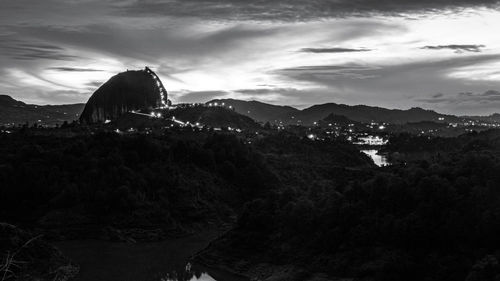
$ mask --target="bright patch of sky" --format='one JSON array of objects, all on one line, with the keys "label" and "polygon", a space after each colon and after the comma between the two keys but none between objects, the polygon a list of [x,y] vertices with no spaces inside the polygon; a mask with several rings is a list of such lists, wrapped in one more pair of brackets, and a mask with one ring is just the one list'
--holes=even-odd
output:
[{"label": "bright patch of sky", "polygon": [[[471,5],[464,9],[456,10],[431,6],[416,10],[414,6],[396,6],[391,14],[377,12],[377,7],[362,7],[358,14],[324,14],[322,10],[305,10],[303,14],[294,10],[274,11],[274,6],[264,7],[270,11],[262,14],[260,6],[249,6],[238,1],[199,0],[198,6],[178,6],[178,11],[160,10],[175,1],[67,1],[47,0],[0,1],[0,94],[7,94],[29,103],[51,104],[85,102],[96,88],[117,72],[149,66],[158,73],[174,102],[205,102],[212,98],[241,98],[302,107],[314,104],[330,102],[405,108],[417,106],[455,114],[488,114],[499,111],[500,99],[465,98],[459,93],[470,92],[472,97],[482,97],[484,92],[500,90],[500,37],[495,36],[500,25],[500,11],[494,6]],[[197,4],[191,0],[184,3]]]}]

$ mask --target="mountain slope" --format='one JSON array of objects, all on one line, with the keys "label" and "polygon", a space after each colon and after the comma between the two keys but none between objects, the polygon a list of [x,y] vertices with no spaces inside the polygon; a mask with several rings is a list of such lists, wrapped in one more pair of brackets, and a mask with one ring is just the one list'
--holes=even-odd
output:
[{"label": "mountain slope", "polygon": [[254,101],[245,101],[230,99],[222,99],[220,100],[214,100],[209,102],[223,102],[227,105],[232,105],[237,112],[241,113],[261,122],[269,121],[275,123],[280,121],[286,124],[295,124],[310,125],[317,121],[324,119],[331,114],[344,116],[354,121],[367,123],[372,122],[383,122],[400,124],[410,122],[432,121],[453,122],[458,122],[460,118],[450,115],[441,114],[431,110],[427,110],[420,108],[412,108],[407,110],[393,109],[362,105],[356,105],[354,106],[342,104],[330,103],[312,106],[303,110],[299,110],[295,108],[287,106],[277,106]]},{"label": "mountain slope", "polygon": [[228,127],[244,129],[255,129],[260,128],[260,125],[247,116],[223,107],[212,107],[198,106],[196,107],[178,108],[170,111],[168,115],[174,116],[178,119],[184,121],[188,121],[193,124],[199,122],[200,124],[207,125],[211,127]]},{"label": "mountain slope", "polygon": [[327,104],[317,105],[307,108],[300,112],[296,118],[301,119],[303,123],[308,124],[318,120],[322,119],[332,113],[345,116],[350,119],[360,122],[367,123],[374,121],[376,122],[401,123],[427,121],[439,121],[439,118],[444,118],[445,122],[458,121],[457,117],[449,115],[443,115],[431,110],[425,110],[421,108],[412,108],[407,110],[391,109],[362,105],[351,106],[342,104],[329,103]]},{"label": "mountain slope", "polygon": [[466,116],[463,118],[472,119],[470,120],[489,122],[500,123],[500,114],[498,113],[494,113],[494,114],[487,116]]},{"label": "mountain slope", "polygon": [[18,101],[7,95],[0,95],[0,125],[12,125],[29,123],[30,124],[36,123],[42,125],[46,125],[53,126],[57,124],[61,124],[66,121],[71,122],[77,120],[85,105],[81,104],[53,105],[38,105],[28,104]]},{"label": "mountain slope", "polygon": [[288,106],[279,106],[260,102],[256,101],[247,101],[232,99],[217,99],[207,102],[210,103],[224,103],[228,106],[232,106],[236,112],[246,115],[259,122],[275,122],[288,115],[295,113],[300,111],[295,108]]}]

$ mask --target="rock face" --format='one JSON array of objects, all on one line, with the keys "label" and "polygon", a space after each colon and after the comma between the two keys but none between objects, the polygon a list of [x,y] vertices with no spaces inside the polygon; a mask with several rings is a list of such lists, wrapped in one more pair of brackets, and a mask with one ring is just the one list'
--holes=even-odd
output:
[{"label": "rock face", "polygon": [[96,123],[103,122],[107,120],[114,120],[129,111],[136,110],[159,107],[167,103],[167,93],[158,77],[153,71],[146,67],[144,70],[123,72],[114,76],[98,89],[94,93],[88,101],[80,117],[80,122],[85,123]]}]

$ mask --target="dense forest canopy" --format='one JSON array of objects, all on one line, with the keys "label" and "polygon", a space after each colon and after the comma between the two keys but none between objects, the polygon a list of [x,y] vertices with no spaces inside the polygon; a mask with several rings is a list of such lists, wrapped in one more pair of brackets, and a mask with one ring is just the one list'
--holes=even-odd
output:
[{"label": "dense forest canopy", "polygon": [[499,275],[500,243],[500,132],[493,130],[448,138],[400,134],[391,136],[385,150],[389,155],[397,155],[398,159],[391,166],[379,168],[355,146],[343,139],[312,140],[289,131],[265,131],[248,141],[246,134],[193,130],[170,130],[154,134],[119,134],[105,131],[92,133],[79,127],[54,129],[57,133],[72,130],[75,134],[60,134],[32,133],[41,129],[24,129],[0,137],[0,220],[34,229],[41,229],[54,237],[113,237],[123,232],[135,239],[160,239],[176,233],[187,233],[205,225],[219,225],[235,221],[234,228],[216,241],[197,257],[231,264],[243,260],[248,263],[291,264],[308,272],[323,272],[331,276],[367,278],[378,280],[494,280]]},{"label": "dense forest canopy", "polygon": [[143,135],[126,136],[105,132],[96,134],[71,137],[39,136],[27,137],[21,134],[0,136],[0,201],[0,220],[16,223],[51,225],[86,224],[125,226],[145,226],[158,225],[170,228],[180,227],[185,224],[200,223],[212,220],[224,220],[233,213],[231,208],[257,195],[276,181],[274,175],[267,170],[262,158],[234,136],[200,133],[197,139],[168,135],[155,137]]},{"label": "dense forest canopy", "polygon": [[[220,253],[228,253],[243,260],[284,264],[295,264],[313,272],[326,272],[332,276],[371,278],[382,280],[497,280],[500,270],[498,264],[500,245],[498,238],[500,233],[500,162],[497,130],[479,134],[471,134],[447,141],[454,146],[446,149],[438,144],[444,140],[415,137],[404,135],[392,139],[391,149],[406,149],[406,140],[410,139],[409,143],[420,143],[422,147],[432,150],[433,156],[401,164],[375,170],[366,170],[360,174],[353,170],[334,175],[317,174],[314,180],[278,188],[272,197],[260,198],[248,203],[235,229],[215,243],[211,250],[202,254],[203,259],[220,257]],[[298,170],[278,170],[278,177],[286,177]],[[315,161],[310,158],[306,165],[314,165]]]}]

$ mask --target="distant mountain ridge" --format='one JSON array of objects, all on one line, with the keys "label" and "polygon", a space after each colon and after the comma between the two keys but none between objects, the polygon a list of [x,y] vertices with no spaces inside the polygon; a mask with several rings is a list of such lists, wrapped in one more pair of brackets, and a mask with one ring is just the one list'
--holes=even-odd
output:
[{"label": "distant mountain ridge", "polygon": [[494,114],[487,116],[465,116],[465,118],[471,119],[473,120],[491,122],[500,123],[500,114],[498,113],[494,113]]},{"label": "distant mountain ridge", "polygon": [[59,105],[41,105],[27,104],[21,101],[16,100],[10,96],[6,95],[0,95],[0,125],[13,125],[29,123],[30,125],[36,123],[40,125],[44,125],[53,126],[64,123],[65,121],[70,122],[77,120],[85,105],[84,103]]},{"label": "distant mountain ridge", "polygon": [[407,110],[395,109],[390,109],[379,107],[363,105],[350,105],[331,103],[317,105],[301,110],[288,106],[279,106],[253,101],[246,101],[230,99],[220,99],[209,101],[209,103],[217,102],[233,106],[237,112],[241,113],[261,122],[270,122],[274,123],[281,122],[285,124],[295,124],[310,125],[329,116],[331,114],[344,116],[354,121],[366,123],[373,122],[382,122],[400,124],[411,122],[431,121],[440,122],[457,122],[464,118],[451,115],[441,114],[431,110],[427,110],[420,108],[412,108]]},{"label": "distant mountain ridge", "polygon": [[23,107],[27,105],[24,102],[18,101],[11,97],[12,96],[4,95],[0,95],[0,106],[7,107]]},{"label": "distant mountain ridge", "polygon": [[[393,109],[363,105],[350,105],[331,103],[316,105],[302,110],[289,106],[274,105],[256,101],[248,101],[233,99],[215,99],[206,103],[223,103],[227,106],[232,106],[236,112],[249,117],[259,122],[310,125],[326,118],[331,114],[344,117],[354,121],[366,123],[372,122],[382,122],[398,124],[423,122],[427,121],[448,123],[463,121],[464,119],[500,123],[500,114],[496,113],[489,116],[458,116],[441,114],[432,110],[427,110],[420,108],[413,108],[405,110]],[[56,124],[61,124],[65,121],[70,122],[79,118],[85,106],[84,103],[56,105],[42,105],[26,104],[7,95],[0,95],[0,125],[6,125],[30,123],[36,123],[52,126]]]}]

